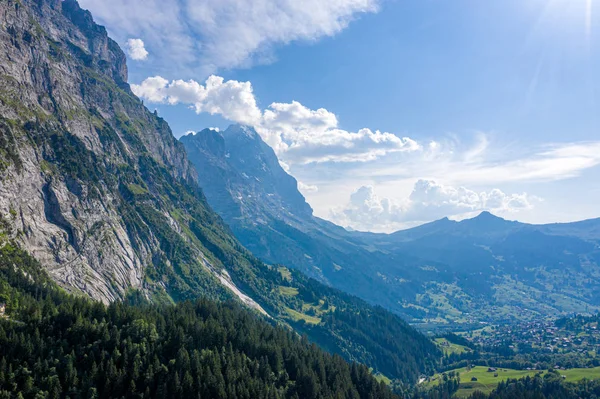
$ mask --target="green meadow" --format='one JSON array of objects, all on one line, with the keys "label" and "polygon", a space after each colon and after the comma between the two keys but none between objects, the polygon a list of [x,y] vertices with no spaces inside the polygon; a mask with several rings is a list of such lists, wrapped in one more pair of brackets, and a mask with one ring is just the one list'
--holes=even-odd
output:
[{"label": "green meadow", "polygon": [[[460,387],[454,397],[459,398],[466,398],[477,390],[481,391],[485,393],[490,393],[501,382],[510,379],[519,379],[538,374],[544,375],[547,371],[535,370],[516,370],[512,369],[498,368],[496,372],[488,372],[488,367],[480,366],[475,366],[470,369],[466,368],[462,368],[448,371],[448,373],[452,371],[459,373],[460,377]],[[565,381],[570,382],[576,382],[585,378],[590,379],[595,379],[600,378],[600,367],[595,368],[559,370],[559,373],[565,377]],[[432,387],[438,384],[442,378],[442,374],[436,374],[423,384]],[[478,380],[472,381],[473,377]]]}]

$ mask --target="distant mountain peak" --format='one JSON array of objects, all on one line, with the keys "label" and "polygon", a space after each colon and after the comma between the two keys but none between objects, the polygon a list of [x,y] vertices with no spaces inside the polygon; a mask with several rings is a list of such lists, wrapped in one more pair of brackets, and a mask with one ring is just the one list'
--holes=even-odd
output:
[{"label": "distant mountain peak", "polygon": [[207,128],[205,128],[199,132],[191,132],[192,135],[203,134],[218,134],[221,132],[219,128],[209,127]]},{"label": "distant mountain peak", "polygon": [[479,215],[474,218],[474,219],[485,220],[501,220],[505,221],[505,219],[495,215],[488,211],[482,211]]},{"label": "distant mountain peak", "polygon": [[495,215],[488,211],[483,211],[477,216],[473,218],[460,221],[458,225],[470,232],[472,235],[476,232],[483,234],[496,233],[504,231],[511,231],[516,228],[519,228],[522,224],[515,221],[510,221]]},{"label": "distant mountain peak", "polygon": [[222,134],[218,130],[211,128],[206,128],[196,133],[190,133],[180,138],[181,143],[192,145],[199,149],[202,148],[208,149],[214,156],[223,157],[225,156],[225,140]]},{"label": "distant mountain peak", "polygon": [[[418,228],[422,226],[445,226],[449,224],[453,224],[457,222],[448,218],[450,217],[443,217],[443,218],[426,223],[413,227],[413,229]],[[406,229],[409,230],[411,229]]]}]

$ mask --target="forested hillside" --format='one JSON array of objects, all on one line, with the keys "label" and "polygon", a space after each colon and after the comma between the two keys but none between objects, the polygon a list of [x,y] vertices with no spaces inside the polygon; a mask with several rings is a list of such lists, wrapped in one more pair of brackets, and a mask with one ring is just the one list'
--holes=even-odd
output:
[{"label": "forested hillside", "polygon": [[385,384],[376,381],[365,366],[346,363],[341,357],[327,354],[287,329],[274,326],[233,302],[219,303],[204,299],[157,307],[149,304],[134,305],[116,302],[109,306],[81,297],[74,297],[57,288],[34,260],[11,244],[5,244],[0,251],[0,297],[8,307],[0,320],[0,397],[95,398],[133,397],[142,398],[184,397],[189,398],[394,398]]}]

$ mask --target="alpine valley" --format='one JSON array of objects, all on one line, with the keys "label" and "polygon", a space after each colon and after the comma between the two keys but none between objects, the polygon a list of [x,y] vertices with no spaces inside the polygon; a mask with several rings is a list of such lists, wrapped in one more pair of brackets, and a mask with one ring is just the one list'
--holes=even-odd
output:
[{"label": "alpine valley", "polygon": [[350,231],[312,215],[312,211],[297,188],[297,182],[282,169],[275,154],[252,128],[234,125],[222,132],[209,129],[184,136],[181,140],[198,172],[199,180],[210,205],[223,217],[244,246],[266,262],[291,266],[324,283],[356,295],[374,304],[380,305],[427,329],[469,329],[482,323],[501,323],[532,320],[543,317],[575,312],[596,313],[600,308],[600,219],[567,224],[533,225],[504,220],[485,211],[475,218],[458,222],[444,219],[393,234],[378,234]]},{"label": "alpine valley", "polygon": [[[210,129],[176,139],[167,122],[147,107],[130,89],[125,53],[75,0],[0,0],[0,398],[366,398],[529,397],[597,397],[600,385],[590,379],[600,377],[597,334],[600,305],[600,221],[537,226],[506,221],[487,213],[458,223],[447,219],[388,235],[350,231],[316,217],[297,187],[297,181],[282,169],[275,153],[252,128],[234,125],[222,132]],[[506,368],[493,381],[484,383],[488,370]]]}]

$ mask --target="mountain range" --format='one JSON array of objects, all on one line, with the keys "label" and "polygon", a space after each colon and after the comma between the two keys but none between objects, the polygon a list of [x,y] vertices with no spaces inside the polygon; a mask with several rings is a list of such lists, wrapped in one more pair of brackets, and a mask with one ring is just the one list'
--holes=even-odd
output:
[{"label": "mountain range", "polygon": [[281,166],[276,154],[251,127],[234,125],[221,132],[211,128],[176,140],[167,122],[137,99],[129,86],[125,53],[75,0],[3,0],[0,11],[0,398],[18,392],[29,397],[186,397],[202,392],[203,397],[320,398],[393,398],[390,388],[376,380],[391,381],[402,391],[449,359],[431,339],[404,319],[428,328],[459,328],[493,322],[600,309],[599,256],[600,220],[538,226],[503,220],[488,213],[458,223],[447,219],[388,235],[350,231],[313,215],[295,180]]},{"label": "mountain range", "polygon": [[327,284],[359,296],[372,303],[380,305],[417,323],[435,327],[458,329],[482,322],[502,322],[581,311],[594,312],[600,310],[600,219],[564,224],[534,225],[504,220],[485,211],[475,218],[457,222],[446,218],[414,228],[390,234],[379,234],[350,231],[315,216],[297,188],[297,182],[282,169],[275,153],[252,128],[234,125],[221,132],[209,129],[180,138],[198,172],[199,180],[209,203],[223,218],[246,248],[268,263],[289,265]]},{"label": "mountain range", "polygon": [[[392,378],[415,382],[420,373],[431,370],[440,353],[434,344],[396,315],[306,277],[295,270],[265,264],[244,248],[206,201],[195,169],[189,161],[183,144],[175,139],[168,124],[154,112],[150,112],[130,89],[125,55],[103,28],[95,23],[91,14],[72,0],[8,0],[0,3],[0,233],[1,267],[10,274],[11,268],[31,263],[25,255],[13,262],[14,247],[33,257],[62,290],[107,304],[115,302],[150,303],[158,307],[195,299],[241,302],[264,323],[277,324],[305,335],[326,350],[365,365]],[[0,288],[9,290],[10,281],[1,281]]]}]

